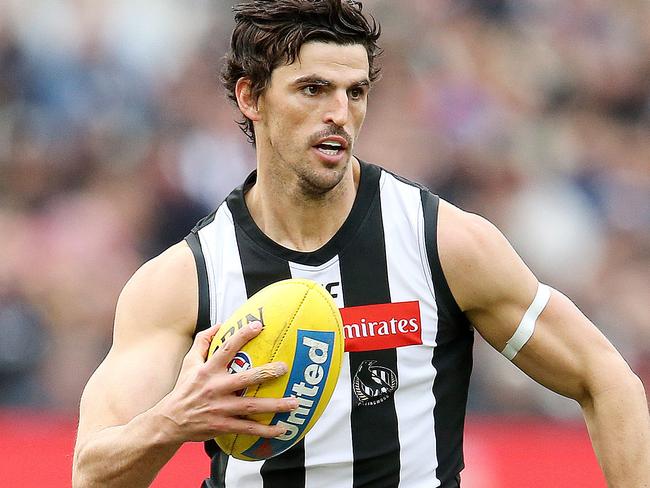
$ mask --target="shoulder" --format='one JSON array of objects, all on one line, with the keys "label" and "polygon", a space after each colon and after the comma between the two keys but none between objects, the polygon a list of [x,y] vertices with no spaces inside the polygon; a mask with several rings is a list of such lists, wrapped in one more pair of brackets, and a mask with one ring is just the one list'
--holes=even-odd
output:
[{"label": "shoulder", "polygon": [[119,297],[116,313],[114,341],[133,339],[138,335],[147,334],[157,329],[163,329],[191,337],[194,332],[198,311],[198,282],[196,265],[193,254],[186,242],[182,241],[141,266],[126,284]]},{"label": "shoulder", "polygon": [[520,295],[525,302],[537,286],[537,280],[498,228],[486,219],[478,215],[466,212],[440,199],[438,217],[438,229],[437,236],[441,265],[450,287],[461,309],[466,312],[498,306],[504,299]]},{"label": "shoulder", "polygon": [[481,256],[489,253],[490,247],[499,245],[507,242],[502,233],[490,222],[482,216],[465,211],[440,198],[439,199],[438,222],[438,244],[446,250],[446,258],[456,264],[466,266],[471,265],[473,261],[480,261]]}]

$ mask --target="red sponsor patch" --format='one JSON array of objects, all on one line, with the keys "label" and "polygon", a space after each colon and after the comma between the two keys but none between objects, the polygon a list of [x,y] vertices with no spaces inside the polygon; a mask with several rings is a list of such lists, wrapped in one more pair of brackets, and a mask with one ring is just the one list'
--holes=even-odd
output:
[{"label": "red sponsor patch", "polygon": [[345,344],[345,350],[349,352],[366,351],[396,348],[405,346],[422,344],[420,309],[418,301],[403,302],[340,308],[344,326]]}]

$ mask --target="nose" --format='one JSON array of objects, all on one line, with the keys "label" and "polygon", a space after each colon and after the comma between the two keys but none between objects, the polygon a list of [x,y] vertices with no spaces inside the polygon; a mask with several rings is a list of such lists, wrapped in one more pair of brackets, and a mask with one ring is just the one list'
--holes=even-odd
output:
[{"label": "nose", "polygon": [[337,91],[333,93],[331,98],[328,103],[327,109],[324,115],[324,122],[329,124],[332,123],[340,127],[345,126],[349,118],[349,103],[347,93],[344,91]]}]

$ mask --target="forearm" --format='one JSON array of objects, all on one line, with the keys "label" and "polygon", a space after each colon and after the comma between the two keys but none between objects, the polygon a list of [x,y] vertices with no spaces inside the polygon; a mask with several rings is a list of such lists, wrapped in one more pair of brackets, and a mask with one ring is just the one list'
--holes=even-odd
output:
[{"label": "forearm", "polygon": [[650,416],[643,386],[636,376],[629,374],[623,383],[589,397],[582,402],[582,407],[593,446],[610,488],[650,488]]},{"label": "forearm", "polygon": [[135,417],[127,424],[103,429],[90,437],[76,449],[73,467],[73,488],[80,488],[100,486],[106,488],[137,488],[149,486],[161,468],[168,462],[182,443],[170,440],[150,411]]}]

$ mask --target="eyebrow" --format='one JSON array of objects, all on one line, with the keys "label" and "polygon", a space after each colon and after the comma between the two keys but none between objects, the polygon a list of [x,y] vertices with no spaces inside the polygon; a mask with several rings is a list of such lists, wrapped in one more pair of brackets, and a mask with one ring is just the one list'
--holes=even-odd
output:
[{"label": "eyebrow", "polygon": [[[312,84],[322,86],[330,86],[334,84],[330,81],[322,78],[316,75],[306,75],[294,80],[293,85],[307,85]],[[353,82],[350,86],[352,88],[364,86],[369,88],[370,84],[370,80],[366,78],[361,80]]]}]

